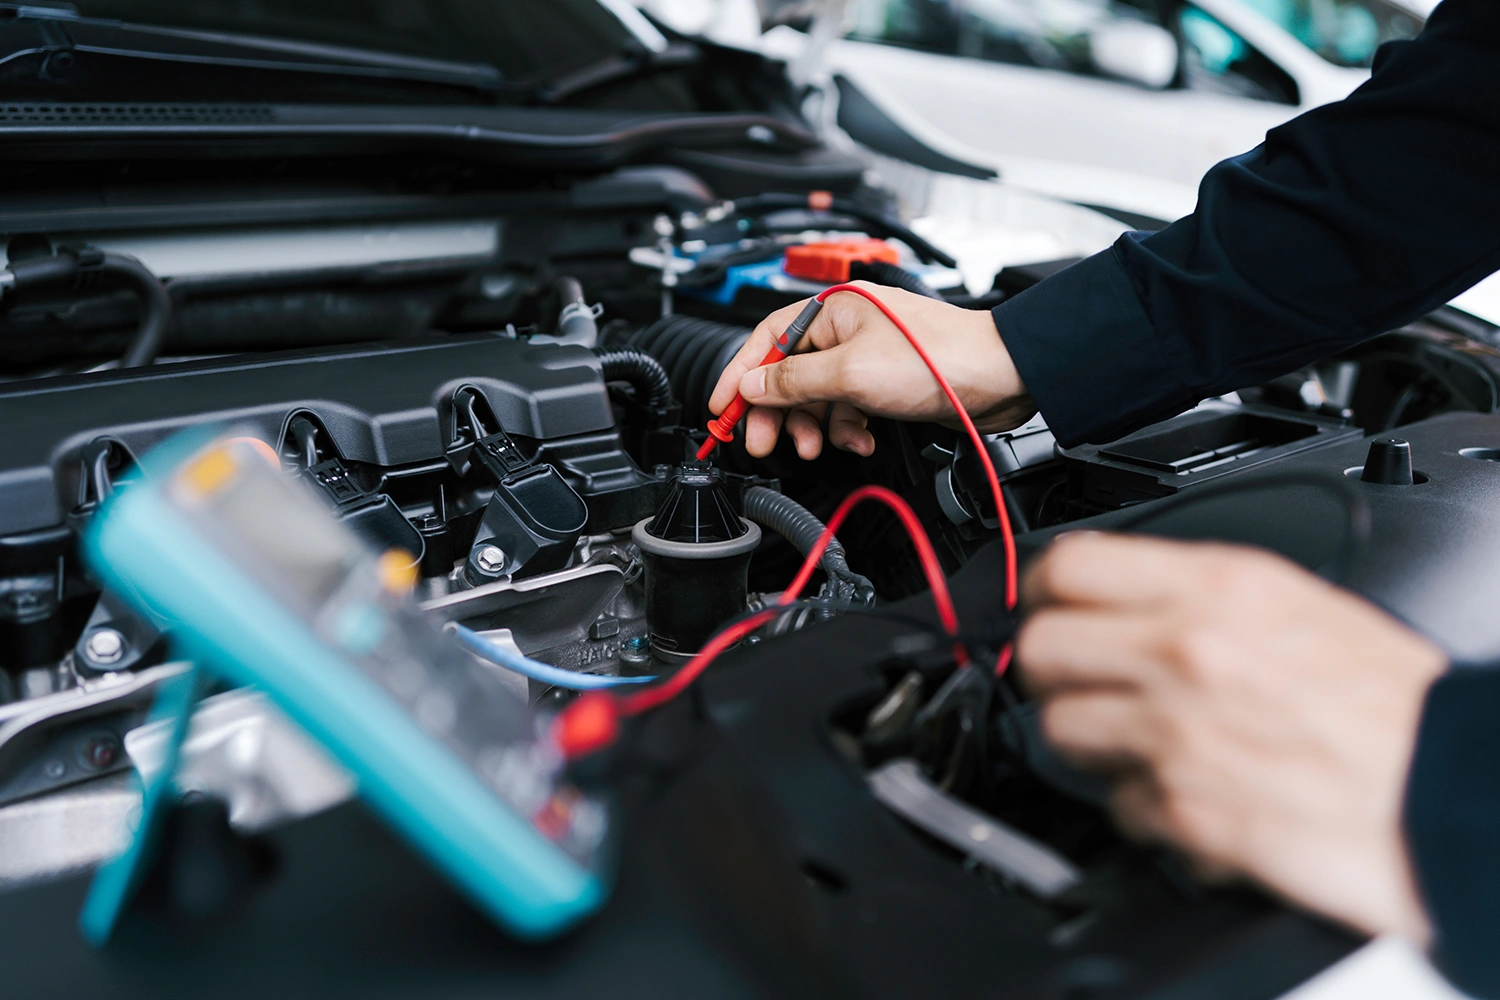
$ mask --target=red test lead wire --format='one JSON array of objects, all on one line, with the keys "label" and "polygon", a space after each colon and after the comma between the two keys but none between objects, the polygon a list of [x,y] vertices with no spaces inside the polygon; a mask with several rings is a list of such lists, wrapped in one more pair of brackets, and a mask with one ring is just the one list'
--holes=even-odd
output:
[{"label": "red test lead wire", "polygon": [[[699,653],[665,682],[621,697],[617,703],[621,716],[632,716],[655,708],[671,700],[692,684],[707,668],[716,657],[795,602],[809,581],[829,543],[852,509],[865,500],[876,500],[891,508],[897,515],[912,541],[928,581],[941,623],[948,635],[957,638],[959,622],[937,555],[918,517],[902,497],[883,486],[866,485],[850,493],[840,505],[807,555],[800,571],[772,608],[768,608],[734,624],[713,636]],[[954,654],[960,664],[967,662],[967,652],[955,641]]]},{"label": "red test lead wire", "polygon": [[[933,360],[902,320],[873,293],[857,285],[843,284],[830,287],[818,295],[815,301],[822,301],[832,294],[843,292],[857,294],[872,303],[904,336],[928,368],[957,414],[982,464],[994,501],[1005,550],[1005,589],[1007,610],[1014,610],[1018,599],[1018,578],[1016,546],[1006,504],[995,467],[982,438],[951,385]],[[1002,650],[993,670],[997,675],[1006,671],[1012,657],[1012,646],[1008,643]]]}]

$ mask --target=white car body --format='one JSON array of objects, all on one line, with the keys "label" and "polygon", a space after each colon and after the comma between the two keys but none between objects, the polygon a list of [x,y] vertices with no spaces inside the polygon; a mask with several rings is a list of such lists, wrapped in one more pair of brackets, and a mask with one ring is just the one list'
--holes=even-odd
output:
[{"label": "white car body", "polygon": [[[828,45],[819,58],[826,73],[842,73],[913,134],[951,156],[996,168],[1007,182],[1081,204],[1100,205],[1169,221],[1193,210],[1199,180],[1214,163],[1260,144],[1267,130],[1319,105],[1341,99],[1369,77],[1368,70],[1343,68],[1325,61],[1292,35],[1239,0],[1192,0],[1192,4],[1217,20],[1282,69],[1296,84],[1300,103],[1293,105],[1195,89],[1156,90],[1123,80],[915,50],[882,43],[839,39]],[[766,34],[765,47],[783,57],[797,55],[805,37],[784,28]]]},{"label": "white car body", "polygon": [[[1302,100],[1295,106],[1196,90],[1153,90],[1131,83],[1046,69],[935,54],[883,44],[835,38],[818,53],[806,52],[808,36],[785,27],[773,28],[759,41],[762,52],[808,66],[814,78],[843,73],[914,137],[948,156],[997,169],[1001,184],[939,175],[878,156],[869,157],[885,184],[894,187],[919,232],[942,232],[947,243],[964,234],[954,251],[969,288],[981,291],[994,267],[1035,258],[1042,242],[1061,250],[1055,256],[1085,255],[1108,244],[1108,222],[1081,226],[1071,207],[1023,196],[1029,193],[1168,221],[1193,211],[1200,177],[1216,162],[1259,145],[1267,131],[1313,107],[1343,98],[1370,76],[1368,72],[1329,64],[1284,30],[1236,0],[1192,0],[1284,69],[1296,83]],[[1498,273],[1453,300],[1452,305],[1491,323],[1500,324],[1500,277]],[[1402,0],[1402,5],[1421,17],[1431,12],[1436,0]]]},{"label": "white car body", "polygon": [[[843,73],[911,134],[941,153],[998,170],[1000,184],[941,174],[862,151],[885,185],[894,189],[915,230],[940,241],[957,258],[964,283],[972,292],[983,292],[1000,266],[1091,254],[1106,247],[1129,226],[1075,206],[1097,206],[1165,221],[1193,211],[1199,179],[1214,163],[1260,144],[1266,131],[1315,106],[1341,99],[1369,77],[1368,71],[1334,66],[1240,0],[1191,0],[1279,66],[1296,84],[1300,99],[1296,106],[1193,89],[1156,90],[1124,81],[832,37],[810,52],[808,35],[783,26],[755,35],[754,0],[631,0],[673,28],[782,58],[833,101],[830,75]],[[1453,300],[1453,306],[1500,325],[1499,274]],[[1425,19],[1438,0],[1396,0],[1402,7]],[[829,140],[845,143],[827,106],[820,117]]]}]

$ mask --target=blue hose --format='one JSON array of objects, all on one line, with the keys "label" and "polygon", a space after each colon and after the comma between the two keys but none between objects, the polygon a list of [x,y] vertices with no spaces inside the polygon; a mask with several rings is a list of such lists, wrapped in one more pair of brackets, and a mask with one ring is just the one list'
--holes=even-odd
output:
[{"label": "blue hose", "polygon": [[593,690],[647,683],[656,680],[655,676],[607,676],[577,672],[543,663],[513,652],[502,645],[456,623],[449,623],[449,628],[467,650],[485,661],[542,683],[573,690]]}]

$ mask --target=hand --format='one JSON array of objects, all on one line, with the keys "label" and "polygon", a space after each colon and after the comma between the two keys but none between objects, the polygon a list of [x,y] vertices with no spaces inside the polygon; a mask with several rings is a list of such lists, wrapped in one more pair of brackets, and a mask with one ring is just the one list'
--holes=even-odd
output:
[{"label": "hand", "polygon": [[1112,806],[1127,833],[1176,844],[1208,874],[1249,876],[1289,900],[1368,933],[1396,932],[1425,946],[1430,931],[1411,876],[1401,825],[1403,792],[1426,690],[1446,666],[1443,652],[1375,607],[1272,554],[1243,547],[1083,533],[1062,538],[1028,570],[1022,596],[1030,615],[1018,637],[1017,656],[1027,682],[1041,700],[1045,737],[1075,763],[1119,775]]},{"label": "hand", "polygon": [[[822,421],[827,415],[832,445],[868,457],[876,444],[866,425],[870,414],[912,420],[957,421],[951,406],[924,364],[899,331],[871,303],[854,294],[830,295],[795,354],[776,364],[756,368],[777,337],[804,307],[805,301],[779,310],[762,321],[722,374],[708,405],[713,414],[720,414],[738,391],[754,405],[746,418],[745,443],[750,454],[761,458],[770,453],[784,423],[802,459],[816,459],[823,447]],[[876,294],[905,322],[933,358],[982,432],[1017,427],[1036,412],[988,311],[965,309],[903,290],[856,281]]]}]

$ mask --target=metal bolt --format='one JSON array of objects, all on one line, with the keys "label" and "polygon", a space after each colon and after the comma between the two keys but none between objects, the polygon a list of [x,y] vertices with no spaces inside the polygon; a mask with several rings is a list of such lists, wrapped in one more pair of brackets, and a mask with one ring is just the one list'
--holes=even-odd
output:
[{"label": "metal bolt", "polygon": [[92,662],[103,665],[114,664],[122,659],[126,650],[126,640],[122,633],[113,628],[105,627],[96,630],[89,636],[85,644],[85,653]]},{"label": "metal bolt", "polygon": [[507,560],[505,552],[497,546],[486,544],[479,548],[474,555],[475,566],[482,572],[489,575],[499,575],[505,567]]},{"label": "metal bolt", "polygon": [[101,736],[90,740],[84,751],[84,759],[93,768],[103,770],[113,765],[118,758],[120,747],[119,742],[112,737]]},{"label": "metal bolt", "polygon": [[625,662],[635,664],[641,664],[647,662],[650,658],[648,638],[644,636],[634,636],[621,643],[620,652],[620,659]]}]

